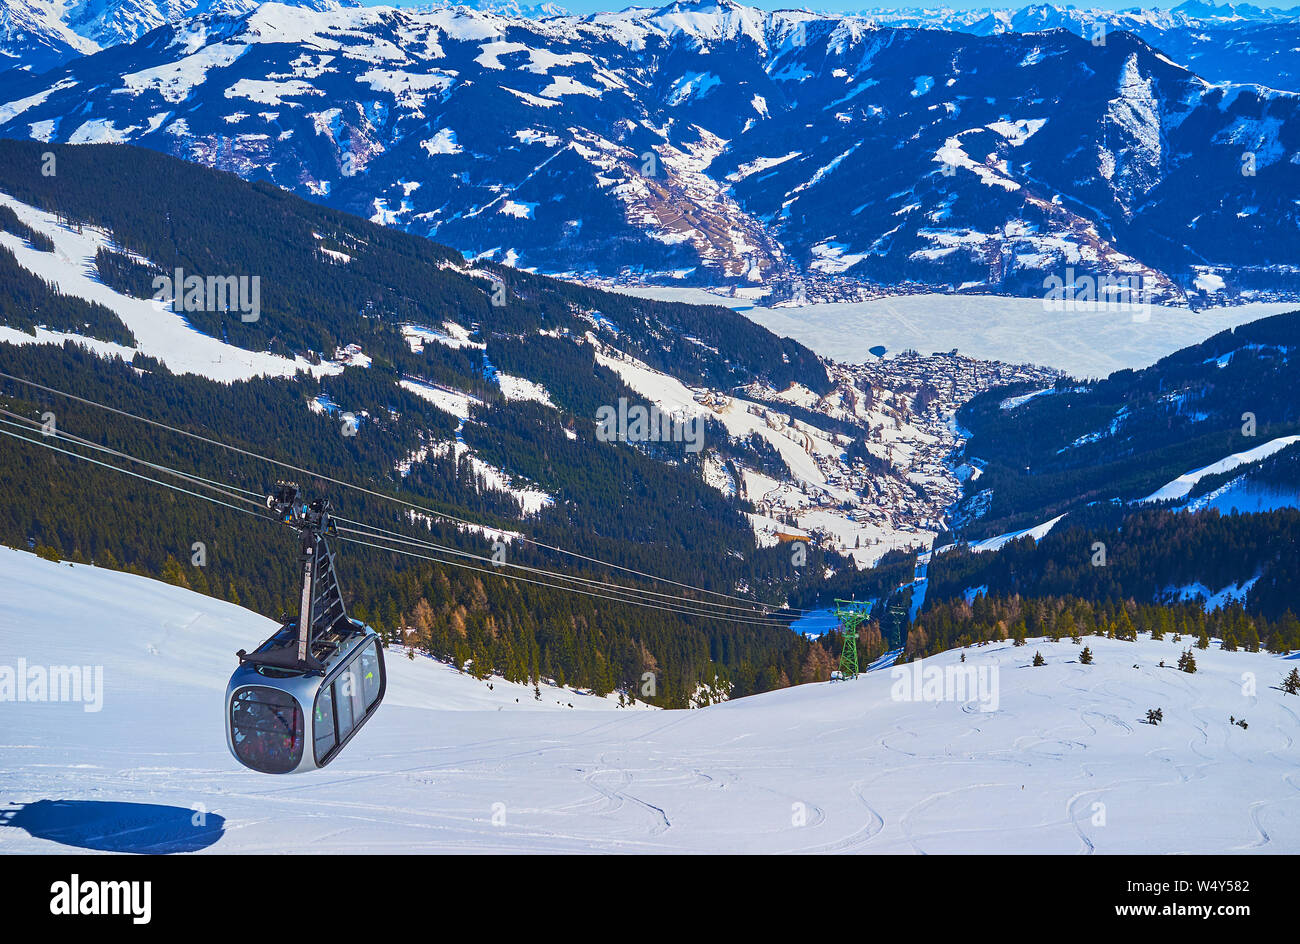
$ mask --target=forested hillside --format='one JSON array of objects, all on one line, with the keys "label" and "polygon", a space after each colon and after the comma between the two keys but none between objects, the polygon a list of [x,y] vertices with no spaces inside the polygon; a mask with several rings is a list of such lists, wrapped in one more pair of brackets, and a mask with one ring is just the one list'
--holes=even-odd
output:
[{"label": "forested hillside", "polygon": [[1070,515],[1039,540],[1028,537],[1010,542],[996,552],[977,552],[961,546],[936,555],[930,567],[930,600],[960,596],[970,588],[981,588],[990,595],[1073,596],[1096,600],[1133,599],[1150,602],[1178,599],[1180,589],[1198,584],[1212,592],[1231,586],[1248,588],[1250,610],[1275,619],[1300,601],[1300,510],[1289,508],[1249,514],[1221,514],[1214,508],[1194,513],[1156,508],[1129,509],[1119,505],[1104,505]]},{"label": "forested hillside", "polygon": [[[225,354],[269,351],[281,376],[245,370],[226,382],[206,375],[201,357],[174,371],[167,351],[148,357],[114,308],[69,295],[36,272],[58,271],[60,249],[8,206],[0,206],[0,315],[8,328],[46,343],[0,343],[0,370],[421,505],[421,536],[475,555],[491,551],[495,534],[526,536],[580,555],[558,562],[551,551],[509,538],[510,562],[640,582],[630,570],[778,606],[816,607],[842,596],[882,601],[859,646],[867,659],[906,643],[910,655],[936,651],[962,635],[1014,631],[1022,598],[1109,630],[1120,612],[1164,603],[1183,613],[1190,590],[1223,591],[1265,645],[1287,642],[1297,578],[1295,509],[1271,506],[1254,515],[1221,515],[1214,496],[1241,483],[1295,490],[1300,447],[1193,477],[1177,508],[1132,504],[1189,472],[1300,431],[1295,402],[1297,315],[1278,316],[1225,332],[1150,367],[1091,382],[1064,380],[1049,390],[1002,387],[972,399],[957,418],[971,433],[963,457],[971,470],[953,524],[961,542],[1016,531],[1066,515],[1053,529],[990,552],[959,547],[934,555],[928,579],[915,574],[915,553],[888,552],[868,571],[813,541],[797,566],[788,547],[757,540],[740,465],[782,481],[791,471],[771,439],[735,435],[706,413],[704,453],[682,441],[602,442],[594,418],[602,405],[651,403],[610,365],[639,364],[709,400],[744,386],[755,408],[778,407],[787,423],[821,427],[869,479],[890,474],[855,412],[827,416],[791,401],[785,390],[831,391],[827,368],[811,353],[726,309],[644,301],[464,259],[446,248],[227,175],[126,146],[55,147],[58,175],[41,175],[42,145],[0,141],[0,191],[17,206],[56,214],[68,232],[101,234],[86,266],[114,299],[149,299],[159,275],[258,276],[261,287],[258,317],[208,308],[185,311],[187,337],[217,340]],[[352,544],[341,549],[344,583],[357,611],[388,635],[477,672],[497,671],[512,679],[550,678],[634,696],[646,671],[656,675],[656,704],[685,706],[704,687],[740,695],[827,677],[843,639],[834,631],[813,645],[781,626],[709,620],[556,591]],[[274,615],[292,608],[293,543],[267,524],[4,438],[0,461],[11,500],[0,515],[0,542],[163,577]],[[32,421],[53,413],[60,430],[262,494],[283,470],[10,382],[0,382],[0,405]],[[349,517],[408,534],[413,522],[398,505],[317,482]],[[980,594],[1001,602],[995,619],[965,615]],[[922,581],[927,595],[910,633],[905,616]],[[209,551],[203,567],[189,563],[196,541]],[[442,513],[482,525],[470,530],[438,519]],[[101,353],[90,351],[62,338],[95,339]],[[1094,564],[1096,545],[1106,547],[1106,567]]]},{"label": "forested hillside", "polygon": [[961,647],[1011,639],[1017,645],[1024,645],[1027,638],[1068,639],[1079,645],[1086,645],[1088,635],[1135,642],[1138,632],[1182,644],[1185,650],[1209,648],[1212,637],[1222,649],[1284,653],[1300,648],[1300,620],[1289,610],[1275,620],[1250,615],[1239,604],[1208,611],[1198,604],[1155,605],[1130,601],[1099,601],[1067,597],[980,597],[972,601],[950,600],[930,607],[910,630],[905,659]]},{"label": "forested hillside", "polygon": [[[195,328],[243,348],[287,353],[327,352],[365,336],[366,347],[400,367],[434,368],[428,361],[412,362],[397,326],[405,322],[437,325],[444,319],[479,325],[487,337],[516,337],[541,330],[582,332],[592,328],[595,313],[615,327],[607,342],[686,381],[724,388],[760,379],[781,389],[796,381],[823,392],[829,385],[824,368],[808,348],[780,338],[728,308],[653,301],[591,289],[486,262],[468,268],[455,250],[302,200],[266,183],[254,183],[140,148],[119,145],[69,146],[0,139],[0,192],[68,219],[105,227],[123,249],[149,260],[134,271],[118,260],[109,278],[120,288],[149,298],[152,278],[181,269],[188,275],[261,277],[261,315],[252,323],[223,312],[190,312]],[[42,175],[44,153],[55,155],[57,174]],[[504,294],[492,299],[497,284],[504,284]],[[453,360],[442,369],[466,368]]]},{"label": "forested hillside", "polygon": [[1300,405],[1295,394],[1300,377],[1300,312],[1254,321],[1177,352],[1143,370],[1118,372],[1101,381],[1062,380],[1051,390],[1005,388],[972,399],[958,418],[972,433],[964,454],[976,472],[968,480],[954,531],[929,562],[926,601],[908,642],[908,654],[934,653],[965,641],[1096,632],[1130,639],[1134,629],[1223,637],[1225,644],[1284,651],[1300,646],[1296,616],[1300,594],[1300,448]]},{"label": "forested hillside", "polygon": [[959,414],[959,422],[972,433],[964,453],[982,472],[968,483],[958,518],[960,536],[974,539],[1027,528],[1093,502],[1140,499],[1180,475],[1279,437],[1300,433],[1300,404],[1294,393],[1300,386],[1300,312],[1263,319],[1219,334],[1138,371],[1122,370],[1103,380],[1088,382],[1064,379],[1050,391],[1002,390],[974,398]]},{"label": "forested hillside", "polygon": [[[230,311],[185,311],[194,330],[238,349],[273,352],[322,370],[219,382],[137,352],[129,361],[92,354],[79,344],[0,344],[0,370],[387,494],[622,567],[778,605],[801,582],[816,581],[826,554],[810,547],[807,568],[792,568],[786,549],[758,547],[741,499],[704,482],[700,454],[672,441],[633,446],[599,441],[593,416],[601,404],[645,401],[596,359],[586,333],[690,384],[828,387],[826,372],[814,355],[723,308],[700,308],[603,293],[501,267],[467,265],[451,250],[220,173],[126,146],[59,147],[57,176],[40,175],[42,146],[0,141],[0,193],[112,238],[94,257],[98,280],[125,296],[148,298],[158,275],[260,276],[261,311],[251,322]],[[787,629],[707,620],[576,596],[352,545],[340,550],[343,579],[357,614],[439,657],[516,679],[546,677],[641,697],[644,672],[656,673],[656,704],[683,706],[701,683],[730,682],[736,695],[778,687],[803,677],[809,646]],[[292,607],[295,552],[291,535],[240,515],[5,438],[0,443],[0,474],[9,498],[0,514],[0,542],[167,578],[276,616]],[[0,382],[0,406],[33,420],[52,412],[61,431],[262,493],[283,471],[11,382]],[[0,282],[0,311],[5,325],[31,335],[35,327],[130,346],[134,338],[113,311],[68,296],[15,264],[12,278]],[[309,480],[307,489],[328,489],[342,514],[393,529],[410,528],[399,507]],[[510,561],[635,582],[638,578],[512,540]],[[485,535],[434,521],[423,537],[481,555],[493,548]],[[47,251],[40,238],[9,211],[0,226],[33,250]],[[746,454],[750,447],[714,430],[726,455]],[[189,563],[195,541],[209,552],[204,567]]]}]

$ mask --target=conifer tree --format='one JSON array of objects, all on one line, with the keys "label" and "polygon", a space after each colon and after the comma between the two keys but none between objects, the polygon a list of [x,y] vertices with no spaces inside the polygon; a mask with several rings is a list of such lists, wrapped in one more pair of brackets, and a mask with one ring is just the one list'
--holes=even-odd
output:
[{"label": "conifer tree", "polygon": [[1240,640],[1243,648],[1249,652],[1258,652],[1260,648],[1260,639],[1257,630],[1253,621],[1247,618],[1245,624]]},{"label": "conifer tree", "polygon": [[161,576],[164,581],[175,586],[188,588],[189,584],[184,570],[174,556],[169,554],[164,561]]},{"label": "conifer tree", "polygon": [[1121,607],[1116,622],[1115,637],[1122,640],[1132,641],[1136,639],[1136,629],[1133,622],[1125,608]]}]

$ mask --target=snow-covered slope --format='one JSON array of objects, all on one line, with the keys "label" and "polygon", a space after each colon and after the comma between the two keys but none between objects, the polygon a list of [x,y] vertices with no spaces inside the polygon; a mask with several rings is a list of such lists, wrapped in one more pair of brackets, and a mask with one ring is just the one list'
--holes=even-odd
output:
[{"label": "snow-covered slope", "polygon": [[[390,690],[382,710],[333,765],[317,774],[275,778],[245,772],[226,752],[220,698],[237,648],[261,637],[271,624],[237,607],[133,576],[50,562],[0,549],[0,666],[103,665],[103,710],[86,712],[82,704],[2,702],[0,853],[175,850],[222,852],[659,852],[757,851],[1143,853],[1147,852],[1300,852],[1300,700],[1271,688],[1294,662],[1263,654],[1196,651],[1199,671],[1191,676],[1169,668],[1186,643],[1088,639],[1097,663],[1078,665],[1076,646],[1033,641],[1025,648],[997,645],[965,650],[967,667],[997,671],[996,706],[892,698],[890,670],[873,671],[854,682],[803,686],[690,712],[616,710],[611,703],[544,688],[542,703],[530,703],[531,691],[497,682],[492,690],[441,665],[390,655]],[[1163,708],[1163,725],[1140,723],[1153,707]],[[936,666],[959,666],[956,651],[933,659]],[[1242,673],[1254,673],[1258,690],[1245,692]],[[1036,649],[1048,660],[1043,668],[1027,667]]]},{"label": "snow-covered slope", "polygon": [[1232,454],[1216,462],[1180,476],[1141,500],[1143,503],[1177,500],[1186,498],[1198,482],[1205,477],[1232,471],[1242,466],[1259,462],[1300,441],[1300,436],[1287,436],[1274,439],[1252,449]]},{"label": "snow-covered slope", "polygon": [[63,5],[56,0],[0,0],[0,71],[15,66],[29,66],[33,72],[41,72],[74,57],[98,51],[99,45],[73,31],[63,17]]},{"label": "snow-covered slope", "polygon": [[164,361],[173,372],[194,374],[225,382],[261,376],[293,376],[298,370],[314,374],[341,372],[343,365],[335,362],[312,363],[300,356],[293,358],[243,349],[197,331],[171,302],[135,298],[109,287],[100,279],[96,266],[97,249],[118,249],[110,233],[92,226],[66,224],[50,213],[34,208],[0,192],[0,205],[14,211],[22,222],[53,241],[53,252],[39,251],[12,233],[0,232],[0,245],[13,253],[17,263],[63,294],[108,307],[138,339],[135,348],[84,336],[38,327],[34,335],[0,324],[0,341],[12,344],[60,344],[70,340],[107,357],[119,356],[129,361],[137,352]]}]

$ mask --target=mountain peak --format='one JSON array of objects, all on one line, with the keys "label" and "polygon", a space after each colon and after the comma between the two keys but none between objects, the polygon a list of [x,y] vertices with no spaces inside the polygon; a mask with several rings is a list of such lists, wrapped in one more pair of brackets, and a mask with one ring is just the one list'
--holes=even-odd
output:
[{"label": "mountain peak", "polygon": [[[39,73],[80,55],[89,55],[113,46],[129,43],[158,27],[192,17],[212,15],[241,16],[262,6],[260,0],[83,0],[0,0],[0,27],[3,31],[2,55],[28,71]],[[361,5],[359,0],[277,0],[285,5],[322,12]]]}]

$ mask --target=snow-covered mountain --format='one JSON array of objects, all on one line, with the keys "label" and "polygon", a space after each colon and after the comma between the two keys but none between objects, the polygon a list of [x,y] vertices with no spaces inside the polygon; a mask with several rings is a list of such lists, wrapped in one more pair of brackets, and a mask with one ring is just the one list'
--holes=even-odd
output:
[{"label": "snow-covered mountain", "polygon": [[[38,73],[80,55],[85,55],[125,42],[130,42],[158,27],[187,17],[212,14],[238,15],[256,8],[260,0],[0,0],[0,70],[14,66]],[[356,5],[357,0],[288,0],[289,4],[317,10],[325,10]]]},{"label": "snow-covered mountain", "polygon": [[1108,30],[1123,29],[1136,32],[1142,29],[1166,30],[1192,27],[1207,28],[1247,24],[1300,21],[1300,8],[1262,8],[1248,4],[1215,3],[1186,0],[1171,9],[1156,7],[1134,7],[1120,10],[1064,4],[1033,4],[1022,7],[991,7],[971,9],[932,8],[864,9],[858,14],[882,25],[952,30],[984,35],[1002,32],[1026,32],[1055,28],[1066,28],[1077,32],[1101,24]]},{"label": "snow-covered mountain", "polygon": [[0,65],[4,70],[16,66],[29,67],[32,72],[40,72],[80,55],[93,53],[100,48],[97,44],[71,29],[63,17],[63,6],[56,0],[0,0]]},{"label": "snow-covered mountain", "polygon": [[990,35],[880,28],[860,19],[786,11],[770,13],[718,0],[603,15],[529,19],[455,9],[419,13],[380,8],[313,11],[269,3],[244,16],[200,16],[39,76],[19,77],[0,111],[0,134],[54,141],[129,141],[256,178],[478,254],[545,271],[777,285],[797,295],[799,282],[921,285],[1042,295],[1044,278],[1091,274],[1138,279],[1154,298],[1182,298],[1207,266],[1226,272],[1225,293],[1288,288],[1297,251],[1300,96],[1249,85],[1213,86],[1129,33],[1115,33],[1100,47],[1065,30]]},{"label": "snow-covered mountain", "polygon": [[940,29],[985,36],[1011,32],[1026,33],[1062,28],[1099,44],[1111,33],[1127,30],[1213,82],[1253,82],[1274,88],[1300,90],[1300,61],[1294,54],[1300,42],[1300,7],[1283,9],[1226,4],[1220,6],[1190,0],[1170,10],[1156,8],[1119,10],[1045,4],[1032,5],[1017,9],[864,11],[863,16],[880,26]]},{"label": "snow-covered mountain", "polygon": [[[84,666],[100,683],[76,701],[15,701],[12,685],[4,703],[6,738],[0,749],[0,852],[442,852],[890,852],[1200,853],[1300,851],[1296,698],[1274,688],[1295,661],[1262,653],[1195,650],[1195,675],[1172,668],[1187,642],[1087,638],[1095,662],[1081,666],[1076,645],[1032,639],[1023,649],[1003,643],[944,653],[895,677],[885,668],[850,682],[806,685],[693,711],[619,710],[613,701],[542,685],[540,701],[528,686],[478,682],[434,661],[389,650],[389,692],[377,715],[327,770],[286,780],[245,771],[226,751],[220,705],[236,650],[262,638],[273,624],[240,607],[142,578],[0,548],[0,673]],[[942,700],[944,671],[971,673],[970,700]],[[1151,708],[1162,708],[1162,724],[1141,723]],[[913,684],[940,670],[931,691]],[[1030,667],[1035,650],[1047,664]]]},{"label": "snow-covered mountain", "polygon": [[1207,22],[1293,20],[1300,19],[1300,5],[1288,8],[1266,7],[1245,3],[1235,3],[1227,2],[1220,4],[1203,0],[1186,0],[1172,11]]}]

